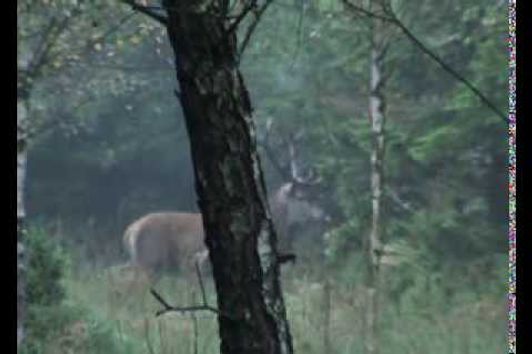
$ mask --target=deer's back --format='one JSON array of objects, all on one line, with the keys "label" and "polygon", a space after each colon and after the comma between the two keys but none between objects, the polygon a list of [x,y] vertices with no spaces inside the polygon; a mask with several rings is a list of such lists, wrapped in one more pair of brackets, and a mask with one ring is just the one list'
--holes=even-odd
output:
[{"label": "deer's back", "polygon": [[128,227],[124,236],[124,242],[130,254],[132,262],[139,266],[155,271],[165,268],[183,267],[185,262],[187,262],[198,252],[204,249],[203,236],[203,229],[201,215],[192,213],[160,212],[149,214],[137,220]]}]

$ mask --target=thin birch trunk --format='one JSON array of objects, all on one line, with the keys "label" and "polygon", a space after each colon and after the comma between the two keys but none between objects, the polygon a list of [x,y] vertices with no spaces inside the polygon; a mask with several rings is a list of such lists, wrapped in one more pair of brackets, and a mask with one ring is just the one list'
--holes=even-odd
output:
[{"label": "thin birch trunk", "polygon": [[17,348],[19,349],[23,341],[25,333],[24,325],[26,314],[26,286],[25,242],[24,237],[26,232],[25,227],[24,189],[26,173],[27,149],[27,126],[28,104],[27,99],[18,97],[17,102]]},{"label": "thin birch trunk", "polygon": [[[365,346],[367,354],[376,354],[380,353],[379,342],[379,316],[380,308],[379,304],[380,292],[380,258],[383,230],[382,204],[383,184],[383,168],[385,144],[385,104],[384,89],[385,81],[383,75],[383,59],[385,55],[387,45],[384,36],[384,23],[373,17],[371,29],[370,87],[369,108],[369,116],[371,124],[372,139],[371,164],[371,184],[372,218],[371,230],[369,236],[368,249],[369,255],[368,298],[366,322],[366,341]],[[373,0],[371,4],[373,12],[382,11],[383,1]]]}]

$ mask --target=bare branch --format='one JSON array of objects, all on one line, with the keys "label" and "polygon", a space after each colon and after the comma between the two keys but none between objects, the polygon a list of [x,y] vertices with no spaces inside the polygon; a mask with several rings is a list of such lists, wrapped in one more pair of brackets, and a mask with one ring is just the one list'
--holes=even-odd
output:
[{"label": "bare branch", "polygon": [[182,307],[174,306],[170,305],[165,299],[152,288],[151,287],[150,292],[163,307],[162,309],[156,312],[156,316],[162,315],[168,312],[181,312],[179,313],[202,311],[208,311],[220,315],[220,311],[216,308],[209,305],[207,299],[205,290],[198,261],[196,259],[195,267],[200,287],[202,299],[202,304],[198,305],[186,306]]},{"label": "bare branch", "polygon": [[342,0],[342,3],[353,12],[357,15],[361,14],[367,16],[365,17],[369,17],[379,19],[383,21],[389,22],[393,22],[393,19],[390,17],[376,13],[364,8],[364,7],[354,4],[347,0]]},{"label": "bare branch", "polygon": [[256,10],[256,0],[248,0],[247,4],[238,15],[236,15],[235,19],[228,30],[229,33],[233,32],[237,30],[240,23],[246,16],[251,10],[257,11]]},{"label": "bare branch", "polygon": [[159,7],[144,6],[135,2],[135,0],[118,0],[121,2],[125,4],[130,6],[133,10],[141,13],[145,15],[166,26],[168,23],[168,19],[167,17],[160,14],[153,10],[158,10],[161,8]]},{"label": "bare branch", "polygon": [[238,57],[240,58],[244,52],[255,29],[259,22],[262,15],[269,6],[273,1],[274,0],[266,0],[266,2],[260,8],[256,9],[254,9],[253,13],[255,17],[252,23],[248,27],[245,35],[241,45],[238,51]]},{"label": "bare branch", "polygon": [[341,0],[347,8],[356,13],[361,14],[384,21],[389,22],[398,27],[405,36],[409,39],[424,53],[436,62],[441,68],[467,87],[480,101],[490,109],[500,118],[507,124],[509,121],[505,114],[497,108],[495,104],[488,99],[483,93],[468,80],[455,70],[441,58],[419,40],[398,18],[393,11],[389,8],[386,9],[387,14],[383,15],[372,12],[362,7],[352,3],[348,0]]},{"label": "bare branch", "polygon": [[392,13],[393,23],[395,23],[407,37],[417,45],[420,50],[421,50],[435,61],[446,71],[453,76],[459,81],[463,83],[467,87],[489,108],[501,118],[505,123],[509,122],[505,114],[496,107],[494,103],[489,100],[485,95],[468,80],[465,78],[446,63],[438,56],[421,42],[396,16]]},{"label": "bare branch", "polygon": [[169,305],[154,289],[150,289],[150,292],[163,307],[164,308],[156,312],[156,316],[160,316],[168,312],[178,312],[183,313],[188,312],[205,311],[209,311],[219,315],[218,309],[208,305],[203,304],[201,305],[197,305],[181,307],[173,306]]}]

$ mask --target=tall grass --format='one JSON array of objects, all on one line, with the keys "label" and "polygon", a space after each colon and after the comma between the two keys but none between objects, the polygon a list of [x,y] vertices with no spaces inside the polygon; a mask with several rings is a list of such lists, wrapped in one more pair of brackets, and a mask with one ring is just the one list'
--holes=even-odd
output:
[{"label": "tall grass", "polygon": [[[64,299],[61,303],[34,309],[34,316],[54,330],[34,338],[31,348],[26,348],[23,353],[57,353],[204,354],[219,353],[217,317],[207,311],[191,314],[170,313],[154,316],[160,305],[148,292],[144,284],[119,267],[91,266],[82,261],[83,267],[74,266],[63,272]],[[450,296],[439,277],[422,273],[414,275],[392,270],[385,274],[380,302],[379,341],[382,354],[494,354],[506,351],[506,293],[504,273],[485,279],[486,286],[480,289],[461,285]],[[283,290],[296,353],[323,354],[339,353],[364,354],[364,317],[366,313],[365,298],[366,290],[363,285],[363,273],[353,266],[338,267],[317,275],[302,263],[283,272]],[[185,306],[200,302],[200,290],[197,283],[190,284],[182,277],[164,276],[156,285],[157,291],[171,304]],[[205,279],[209,304],[216,305],[216,300],[212,279]],[[410,282],[399,293],[392,293],[398,278],[409,278]],[[326,280],[331,285],[327,293]],[[453,279],[446,279],[447,283],[454,283]]]},{"label": "tall grass", "polygon": [[[505,298],[491,294],[460,293],[450,302],[443,304],[441,294],[420,289],[411,289],[395,302],[385,298],[381,300],[380,333],[380,347],[383,354],[411,354],[420,353],[453,354],[484,354],[505,352],[506,344],[506,317]],[[66,282],[70,301],[89,309],[106,323],[114,328],[120,341],[137,343],[138,353],[173,353],[194,354],[197,347],[197,353],[218,353],[219,349],[216,317],[209,313],[195,313],[198,329],[194,330],[194,321],[190,314],[169,313],[156,318],[155,313],[161,306],[143,287],[126,289],[127,277],[111,277],[112,270],[95,270],[91,272],[85,270],[70,277]],[[363,353],[365,308],[364,303],[365,287],[334,283],[332,279],[330,297],[325,296],[323,283],[295,277],[285,280],[285,299],[296,352],[301,353],[325,353],[324,342],[327,334],[331,338],[328,351],[332,353]],[[199,288],[194,284],[188,284],[182,279],[164,277],[157,285],[157,290],[172,304],[184,306],[199,302]],[[216,304],[213,287],[211,283],[207,288],[210,304]],[[330,322],[326,325],[325,319],[327,315]]]}]

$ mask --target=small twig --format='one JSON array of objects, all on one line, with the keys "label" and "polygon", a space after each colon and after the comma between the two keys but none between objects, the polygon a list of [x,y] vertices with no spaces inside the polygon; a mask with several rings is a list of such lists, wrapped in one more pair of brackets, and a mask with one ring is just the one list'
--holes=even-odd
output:
[{"label": "small twig", "polygon": [[164,308],[171,308],[172,306],[167,303],[152,287],[150,290],[150,291],[155,298],[162,304]]},{"label": "small twig", "polygon": [[347,0],[342,0],[342,2],[345,5],[352,11],[357,15],[363,14],[363,15],[384,21],[389,22],[393,22],[393,19],[387,16],[382,15],[371,11],[364,8],[364,7],[354,4]]},{"label": "small twig", "polygon": [[201,292],[202,300],[202,304],[182,307],[173,306],[163,299],[161,295],[156,292],[152,287],[149,291],[164,308],[156,312],[156,316],[159,316],[165,313],[170,312],[180,312],[182,313],[187,312],[204,311],[208,311],[212,312],[216,314],[220,314],[220,311],[216,308],[209,305],[207,299],[204,284],[202,278],[198,261],[196,259],[195,267],[197,274]]},{"label": "small twig", "polygon": [[198,282],[199,282],[202,299],[203,305],[207,306],[208,304],[205,290],[202,277],[198,260],[196,260],[195,264],[195,268],[198,278]]},{"label": "small twig", "polygon": [[221,313],[217,309],[211,306],[203,304],[202,305],[184,306],[185,307],[172,306],[170,305],[151,287],[150,292],[157,300],[163,307],[163,309],[157,311],[156,316],[158,317],[168,312],[179,312],[181,313],[199,311],[209,311],[217,314]]},{"label": "small twig", "polygon": [[278,254],[278,257],[277,257],[279,264],[282,264],[288,262],[292,262],[292,264],[295,264],[297,258],[295,254],[291,253],[286,253],[288,254]]}]

